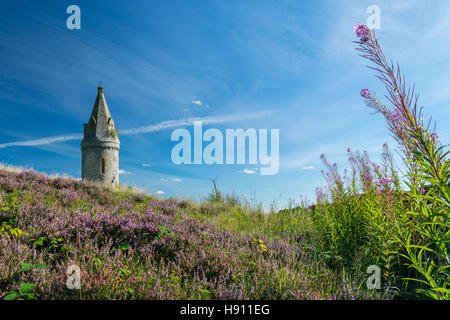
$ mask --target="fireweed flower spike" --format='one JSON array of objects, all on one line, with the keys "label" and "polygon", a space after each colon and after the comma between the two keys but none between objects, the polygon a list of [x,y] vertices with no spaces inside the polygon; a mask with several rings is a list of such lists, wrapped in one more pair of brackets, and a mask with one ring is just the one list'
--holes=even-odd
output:
[{"label": "fireweed flower spike", "polygon": [[368,98],[370,94],[370,93],[369,89],[362,89],[360,93],[360,95],[364,98]]},{"label": "fireweed flower spike", "polygon": [[359,23],[354,27],[354,31],[359,38],[364,42],[368,40],[368,37],[370,33],[370,31],[368,27],[361,23]]},{"label": "fireweed flower spike", "polygon": [[[394,108],[394,110],[390,109],[384,104],[372,93],[360,92],[365,99],[365,104],[369,107],[384,115],[389,129],[399,144],[402,152],[410,159],[413,144],[417,142],[407,137],[407,132],[421,124],[415,123],[421,110],[417,108],[417,97],[414,92],[414,88],[407,89],[406,87],[398,65],[395,67],[393,63],[388,63],[384,54],[374,33],[368,28],[359,23],[355,28],[355,33],[361,39],[354,42],[359,45],[360,56],[369,60],[374,63],[375,67],[369,67],[378,73],[378,78],[385,84],[388,91],[387,98]],[[414,165],[411,163],[407,163],[410,172],[414,172]]]}]

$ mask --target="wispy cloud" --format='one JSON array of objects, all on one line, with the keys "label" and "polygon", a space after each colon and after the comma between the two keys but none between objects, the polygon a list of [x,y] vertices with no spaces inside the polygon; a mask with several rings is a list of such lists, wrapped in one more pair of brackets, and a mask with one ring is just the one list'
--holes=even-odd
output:
[{"label": "wispy cloud", "polygon": [[255,172],[259,169],[257,168],[252,169],[246,168],[245,167],[242,171],[238,171],[241,173],[252,174],[257,173]]},{"label": "wispy cloud", "polygon": [[313,166],[304,166],[300,169],[305,170],[314,170],[317,169]]},{"label": "wispy cloud", "polygon": [[191,101],[191,103],[196,105],[200,107],[203,106],[208,109],[209,109],[209,105],[208,104],[204,104],[203,102],[198,99],[195,99]]},{"label": "wispy cloud", "polygon": [[170,179],[174,180],[173,181],[177,182],[181,182],[182,180],[182,179],[175,177]]},{"label": "wispy cloud", "polygon": [[193,125],[195,121],[202,121],[203,124],[211,124],[229,122],[262,117],[270,115],[273,112],[269,111],[263,111],[257,112],[244,114],[240,114],[220,116],[200,117],[195,117],[183,119],[175,120],[170,120],[162,122],[152,125],[144,126],[120,131],[122,135],[135,134],[149,133],[172,128],[184,126]]},{"label": "wispy cloud", "polygon": [[118,170],[119,174],[126,174],[127,175],[132,173],[125,170],[119,170],[119,172]]},{"label": "wispy cloud", "polygon": [[151,165],[148,163],[143,163],[142,166],[144,167],[148,167]]},{"label": "wispy cloud", "polygon": [[83,134],[70,134],[68,135],[58,136],[54,137],[50,137],[32,140],[15,142],[6,143],[0,144],[0,148],[4,148],[14,146],[32,146],[45,145],[59,142],[63,142],[73,140],[78,140],[83,138]]},{"label": "wispy cloud", "polygon": [[156,194],[160,195],[165,194],[165,192],[161,190],[157,190],[159,191],[156,191]]},{"label": "wispy cloud", "polygon": [[[170,120],[146,126],[122,130],[120,131],[122,135],[128,135],[149,133],[177,127],[192,125],[196,121],[201,121],[205,124],[209,124],[229,122],[261,117],[270,115],[272,111],[262,111],[259,112],[244,114],[227,115],[223,116],[197,117],[175,120]],[[83,138],[83,134],[68,134],[70,135],[65,135],[31,140],[5,143],[0,144],[0,149],[3,148],[15,146],[32,146],[45,145],[59,142],[63,142],[73,140],[79,140]]]}]

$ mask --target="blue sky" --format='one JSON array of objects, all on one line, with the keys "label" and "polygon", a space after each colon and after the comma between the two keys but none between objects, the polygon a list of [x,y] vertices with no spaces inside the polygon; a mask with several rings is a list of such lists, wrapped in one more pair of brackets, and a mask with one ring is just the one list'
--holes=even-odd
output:
[{"label": "blue sky", "polygon": [[[353,25],[367,20],[366,7],[375,4],[381,8],[381,27],[377,34],[388,58],[398,60],[408,79],[416,84],[426,116],[433,115],[441,140],[448,143],[450,136],[450,88],[448,59],[450,50],[450,3],[445,1],[226,1],[0,1],[0,161],[45,172],[81,176],[80,138],[50,143],[45,138],[75,136],[82,133],[82,124],[87,122],[95,100],[97,83],[102,80],[106,98],[117,128],[121,131],[195,117],[213,117],[217,122],[203,127],[220,129],[280,129],[280,167],[277,175],[261,176],[253,165],[174,165],[171,160],[171,150],[175,144],[170,139],[173,128],[121,135],[120,166],[122,183],[138,186],[161,196],[198,199],[211,191],[211,177],[216,177],[223,192],[234,192],[252,201],[261,201],[267,206],[274,202],[279,208],[303,194],[313,201],[316,187],[325,184],[320,172],[323,167],[319,157],[322,152],[342,169],[347,166],[346,149],[367,150],[374,160],[378,158],[383,142],[393,143],[380,115],[373,115],[362,103],[359,91],[367,87],[381,95],[383,88],[354,49]],[[81,9],[81,30],[66,29],[67,7],[76,3]],[[45,139],[32,146],[8,146],[9,143],[38,140]]]}]

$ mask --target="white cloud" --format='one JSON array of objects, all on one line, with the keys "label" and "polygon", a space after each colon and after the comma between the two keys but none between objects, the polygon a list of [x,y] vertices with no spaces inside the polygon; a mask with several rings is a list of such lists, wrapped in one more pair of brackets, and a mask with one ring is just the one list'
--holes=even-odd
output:
[{"label": "white cloud", "polygon": [[182,179],[175,177],[170,179],[174,180],[173,181],[177,182],[181,182],[182,180]]},{"label": "white cloud", "polygon": [[241,171],[238,172],[242,173],[251,174],[257,173],[255,172],[259,169],[257,168],[251,169],[245,168]]},{"label": "white cloud", "polygon": [[313,166],[304,166],[300,169],[305,170],[314,170],[317,169]]},{"label": "white cloud", "polygon": [[148,163],[143,163],[142,166],[144,167],[148,167],[151,165]]},{"label": "white cloud", "polygon": [[119,170],[119,174],[124,174],[127,175],[132,173],[125,170]]},{"label": "white cloud", "polygon": [[6,143],[0,144],[0,148],[3,148],[13,146],[30,146],[45,145],[54,143],[80,139],[84,138],[83,137],[83,135],[79,134],[72,134],[70,135],[58,136],[54,137],[50,137],[39,139],[25,141]]},{"label": "white cloud", "polygon": [[193,125],[195,121],[202,121],[203,125],[228,122],[261,117],[270,115],[273,111],[260,111],[260,112],[222,116],[198,117],[189,118],[176,120],[170,120],[151,125],[129,129],[123,130],[120,131],[122,135],[135,134],[149,133],[172,128],[184,126]]},{"label": "white cloud", "polygon": [[195,99],[191,101],[193,102],[191,103],[198,105],[198,106],[202,106],[202,102],[200,100]]},{"label": "white cloud", "polygon": [[156,191],[156,195],[157,194],[161,195],[166,193],[165,192],[161,190]]}]

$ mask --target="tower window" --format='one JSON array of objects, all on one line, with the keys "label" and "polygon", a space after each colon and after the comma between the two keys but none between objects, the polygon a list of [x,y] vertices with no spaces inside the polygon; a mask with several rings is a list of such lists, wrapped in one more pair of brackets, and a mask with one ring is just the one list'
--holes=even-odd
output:
[{"label": "tower window", "polygon": [[102,159],[101,162],[101,173],[104,174],[105,172],[105,159]]}]

